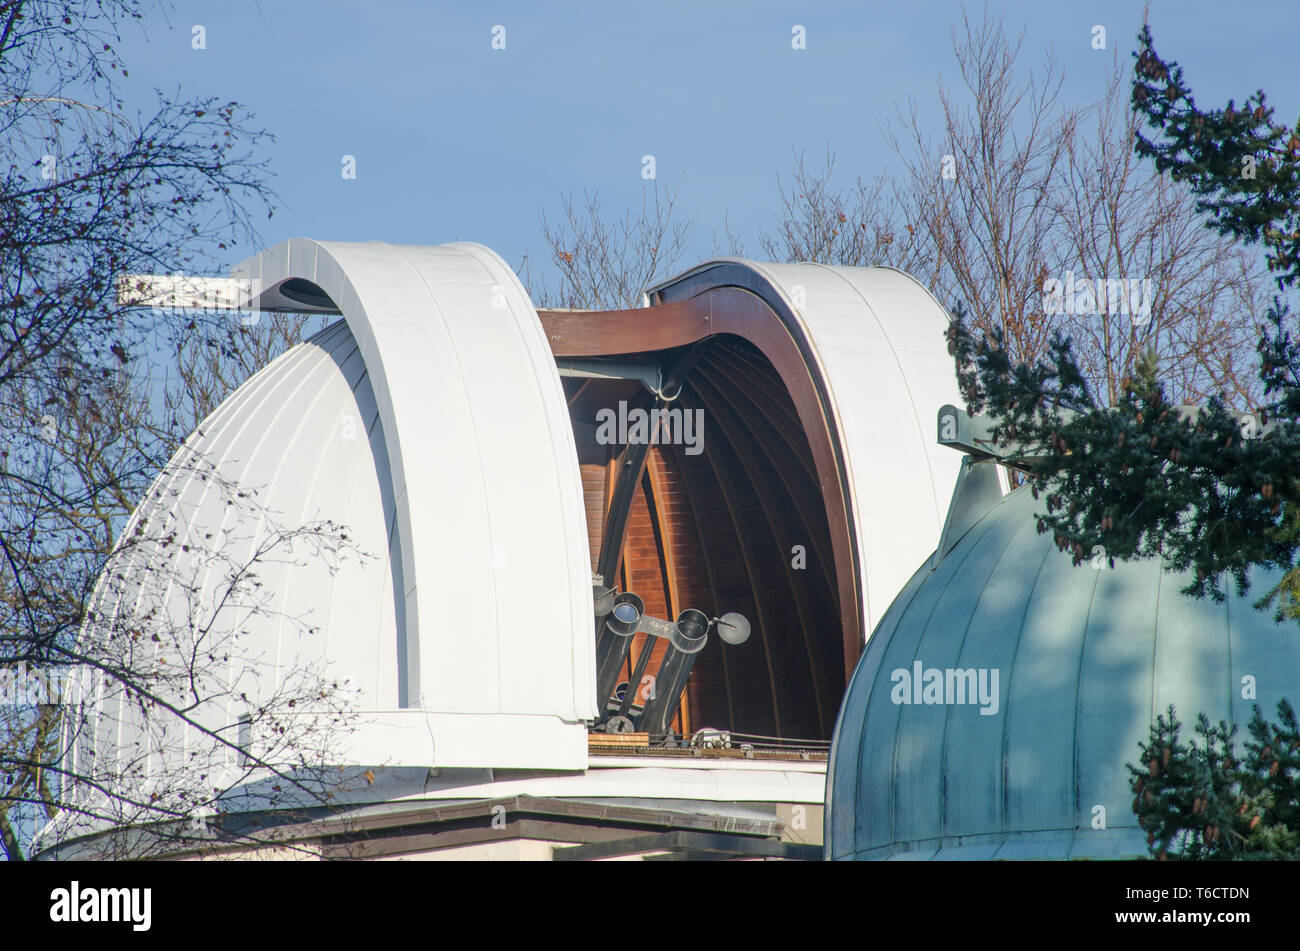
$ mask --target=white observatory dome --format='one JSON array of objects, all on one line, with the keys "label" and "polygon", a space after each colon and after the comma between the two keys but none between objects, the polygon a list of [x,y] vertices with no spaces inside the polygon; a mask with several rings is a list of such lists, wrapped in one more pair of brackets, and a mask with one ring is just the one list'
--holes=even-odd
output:
[{"label": "white observatory dome", "polygon": [[[238,389],[197,430],[156,481],[123,535],[144,537],[118,564],[127,568],[101,580],[94,611],[106,629],[157,601],[172,630],[191,626],[196,607],[215,628],[240,631],[245,658],[261,659],[263,675],[196,714],[214,731],[238,722],[243,706],[273,695],[286,678],[312,665],[351,684],[359,718],[337,762],[356,766],[482,767],[581,770],[587,766],[586,721],[595,714],[590,573],[575,449],[558,377],[535,312],[513,273],[489,249],[465,243],[426,248],[292,241],[254,259],[265,269],[257,277],[269,295],[291,278],[336,302],[347,316],[277,359]],[[129,756],[136,747],[149,754],[149,731],[133,705],[112,692],[91,698],[96,729],[71,738],[73,758]],[[259,551],[258,580],[269,598],[256,613],[215,605],[214,551],[223,565],[246,563]],[[344,527],[350,544],[368,557],[333,558],[295,540],[293,550],[264,551],[276,533],[324,521]],[[165,774],[207,737],[193,731],[148,771]],[[262,517],[250,521],[221,484],[249,493]],[[155,647],[161,664],[176,647],[165,635]],[[166,577],[166,591],[148,590],[154,574]]]}]

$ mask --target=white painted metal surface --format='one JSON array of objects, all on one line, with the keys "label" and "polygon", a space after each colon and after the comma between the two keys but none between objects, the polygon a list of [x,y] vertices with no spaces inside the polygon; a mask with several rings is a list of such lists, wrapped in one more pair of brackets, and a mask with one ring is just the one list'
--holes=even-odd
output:
[{"label": "white painted metal surface", "polygon": [[432,734],[428,762],[437,765],[523,765],[582,769],[585,752],[584,719],[595,717],[594,652],[585,516],[576,452],[561,384],[536,311],[515,274],[493,251],[471,242],[425,247],[292,240],[250,259],[235,274],[271,291],[292,277],[318,285],[341,309],[368,368],[387,444],[400,546],[406,632],[405,684],[398,686],[401,704],[420,711]]},{"label": "white painted metal surface", "polygon": [[713,759],[664,756],[615,756],[594,754],[585,773],[522,772],[501,776],[482,771],[450,770],[431,777],[398,770],[376,772],[373,801],[411,802],[425,800],[457,800],[526,795],[557,798],[713,801],[718,802],[779,802],[821,804],[824,794],[826,761]]},{"label": "white painted metal surface", "polygon": [[[185,469],[185,458],[203,457],[292,525],[316,518],[346,524],[359,547],[377,558],[333,572],[322,562],[265,565],[261,580],[276,599],[272,611],[252,621],[250,636],[277,678],[316,659],[360,690],[359,727],[343,751],[344,764],[583,770],[587,764],[585,723],[595,715],[590,575],[583,503],[575,449],[559,378],[535,311],[515,276],[493,252],[474,244],[415,247],[292,240],[246,261],[236,273],[271,292],[291,277],[313,282],[336,302],[345,319],[274,362],[225,401],[170,465],[128,527],[173,517],[197,547],[223,543],[230,558],[247,557],[259,540],[259,527],[232,524],[222,495]],[[105,753],[129,748],[143,731],[108,697],[96,745]],[[101,585],[101,594],[130,609],[140,601],[139,584]],[[152,558],[175,556],[182,572],[185,555],[143,549],[134,562],[143,577]],[[283,619],[302,615],[321,630],[318,638],[304,637]],[[186,610],[178,590],[163,597],[175,613]],[[224,723],[233,723],[240,711],[226,709]]]}]

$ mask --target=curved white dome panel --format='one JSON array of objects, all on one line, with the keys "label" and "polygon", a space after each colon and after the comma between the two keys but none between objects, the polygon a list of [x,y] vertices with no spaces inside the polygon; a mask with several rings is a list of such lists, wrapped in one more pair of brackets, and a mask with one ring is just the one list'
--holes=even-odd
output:
[{"label": "curved white dome panel", "polygon": [[[328,562],[309,550],[259,566],[268,609],[250,618],[226,617],[220,624],[247,626],[253,668],[275,673],[234,689],[254,701],[305,665],[319,660],[358,691],[360,724],[340,755],[348,765],[585,769],[587,762],[586,721],[595,717],[594,646],[589,559],[577,457],[559,377],[535,311],[514,274],[493,252],[472,243],[417,248],[291,240],[244,263],[240,275],[256,278],[270,295],[289,278],[314,283],[335,302],[345,319],[288,352],[244,384],[211,415],[164,470],[128,526],[175,524],[191,542],[183,551],[140,545],[119,577],[101,579],[97,611],[128,618],[144,604],[161,603],[175,625],[185,625],[197,593],[212,599],[212,550],[233,562],[251,557],[268,527],[230,507],[220,488],[190,463],[197,458],[255,497],[286,528],[324,519],[346,527],[356,547],[376,557]],[[73,740],[74,755],[118,757],[147,744],[146,731],[119,697],[99,697],[97,741]],[[235,723],[239,709],[206,710],[214,729]],[[169,559],[170,572],[147,570],[159,558]]]},{"label": "curved white dome panel", "polygon": [[[371,379],[386,439],[395,508],[405,616],[404,681],[399,684],[399,703],[444,718],[445,732],[434,729],[434,765],[584,766],[586,720],[595,716],[593,635],[584,507],[573,439],[559,378],[537,314],[514,273],[489,249],[469,242],[429,247],[319,242],[295,238],[248,261],[238,271],[268,291],[293,278],[313,282],[335,302],[356,339]],[[461,736],[465,715],[474,715],[474,736]]]},{"label": "curved white dome panel", "polygon": [[905,272],[884,268],[859,268],[801,264],[752,265],[768,276],[796,306],[820,362],[836,412],[833,424],[840,431],[863,576],[865,629],[871,632],[920,562],[929,555],[937,544],[960,465],[960,457],[936,442],[934,429],[937,410],[945,404],[962,405],[951,360],[942,343],[949,318],[929,293]]},{"label": "curved white dome panel", "polygon": [[[342,320],[281,356],[238,389],[193,433],[156,480],[126,526],[113,567],[98,580],[85,638],[133,638],[136,644],[92,652],[109,660],[125,649],[134,670],[154,659],[181,673],[193,671],[200,682],[192,693],[174,681],[175,696],[168,697],[162,679],[151,689],[188,710],[195,723],[210,731],[230,730],[242,715],[284,689],[295,692],[299,673],[323,660],[349,686],[362,714],[395,708],[398,689],[398,629],[389,541],[394,508],[388,486],[385,442],[366,368],[346,324]],[[147,721],[122,689],[86,680],[93,732],[76,730],[66,739],[78,773],[135,790],[194,765],[230,778],[236,763],[213,739],[178,721]],[[372,557],[321,558],[322,550],[286,535],[325,518],[347,527],[351,545]],[[230,580],[250,567],[259,586],[234,595]],[[190,665],[175,655],[206,650],[211,659]],[[353,756],[373,755],[375,751],[351,750]],[[77,793],[95,799],[93,787]],[[256,501],[238,502],[238,492]]]}]

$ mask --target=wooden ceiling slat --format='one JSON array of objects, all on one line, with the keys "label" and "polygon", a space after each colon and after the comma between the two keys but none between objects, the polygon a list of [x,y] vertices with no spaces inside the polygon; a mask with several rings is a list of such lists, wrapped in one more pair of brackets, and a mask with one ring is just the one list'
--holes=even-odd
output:
[{"label": "wooden ceiling slat", "polygon": [[[674,446],[674,456],[685,492],[698,539],[714,611],[721,610],[717,581],[714,568],[716,556],[705,532],[700,517],[701,508],[685,462],[685,458],[682,446]],[[720,652],[727,709],[729,729],[738,730],[727,653],[725,649]]]},{"label": "wooden ceiling slat", "polygon": [[[755,426],[752,416],[746,416],[750,433],[755,437],[781,481],[788,495],[799,510],[801,519],[810,527],[810,543],[821,566],[828,572],[832,570],[833,560],[828,550],[829,538],[824,529],[824,511],[818,506],[814,512],[808,501],[808,493],[816,491],[815,477],[812,485],[805,489],[793,484],[792,475],[784,460],[790,457],[798,459],[806,455],[799,450],[806,447],[793,446],[772,426],[768,417],[760,415],[760,420],[770,426],[766,433],[760,432]],[[742,408],[727,390],[715,386],[707,376],[701,376],[694,379],[693,384],[701,380],[716,391],[719,398],[732,409],[737,417],[742,417]],[[769,433],[775,433],[775,439],[785,447],[786,453],[778,452]],[[828,577],[828,584],[831,589],[833,598],[838,598],[833,578]]]},{"label": "wooden ceiling slat", "polygon": [[705,440],[701,457],[706,460],[712,471],[735,535],[741,548],[741,560],[749,585],[756,611],[753,627],[758,631],[766,662],[772,705],[775,735],[779,737],[784,736],[781,715],[781,707],[777,689],[777,672],[772,660],[771,632],[774,626],[771,621],[770,610],[767,606],[767,593],[759,583],[754,572],[755,559],[747,535],[742,529],[742,522],[737,512],[737,503],[731,487],[731,480],[725,477],[711,448],[711,440]]},{"label": "wooden ceiling slat", "polygon": [[820,484],[810,454],[806,452],[807,442],[797,424],[792,424],[786,419],[780,419],[773,408],[755,397],[753,390],[748,385],[750,381],[735,365],[728,365],[725,360],[708,355],[706,359],[710,371],[724,378],[736,392],[744,392],[754,408],[780,437],[789,450],[791,456],[797,460],[803,473],[814,487]]},{"label": "wooden ceiling slat", "polygon": [[752,388],[763,394],[775,410],[780,412],[790,426],[799,427],[800,423],[797,412],[789,396],[785,383],[768,361],[741,338],[719,338],[719,346],[712,349],[710,354],[718,364],[732,366],[743,370]]},{"label": "wooden ceiling slat", "polygon": [[[808,600],[805,585],[795,579],[788,553],[791,549],[792,537],[772,498],[768,481],[772,465],[762,465],[744,441],[745,423],[722,407],[714,389],[698,376],[692,379],[692,387],[708,413],[720,423],[713,428],[712,439],[722,441],[739,460],[768,523],[777,539],[780,550],[777,555],[795,606],[814,696],[813,701],[820,738],[830,735],[826,725],[826,704],[827,690],[824,680],[819,647],[814,642],[816,634],[815,613]],[[753,556],[747,546],[745,556],[747,565]]]}]

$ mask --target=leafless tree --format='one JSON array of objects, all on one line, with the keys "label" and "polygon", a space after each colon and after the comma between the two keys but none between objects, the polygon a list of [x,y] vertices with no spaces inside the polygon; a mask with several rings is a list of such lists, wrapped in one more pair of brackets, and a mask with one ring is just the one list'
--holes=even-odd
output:
[{"label": "leafless tree", "polygon": [[[123,304],[117,278],[128,273],[201,273],[214,267],[233,238],[251,238],[255,215],[272,207],[256,145],[264,138],[237,103],[161,98],[152,116],[128,118],[113,81],[125,72],[116,50],[119,29],[155,6],[147,0],[0,0],[0,433],[0,677],[12,685],[65,681],[72,670],[97,677],[98,687],[148,716],[148,735],[185,729],[229,751],[230,725],[200,715],[230,682],[204,679],[202,642],[224,664],[239,664],[239,635],[222,627],[241,604],[245,617],[267,608],[257,600],[257,565],[209,565],[208,576],[227,595],[223,612],[198,598],[169,560],[128,573],[116,569],[152,532],[121,538],[122,526],[192,426],[256,362],[295,339],[292,321],[244,331],[216,313],[195,313],[186,318]],[[133,794],[131,769],[112,775],[104,764],[69,765],[66,753],[91,711],[36,693],[0,703],[0,847],[9,858],[25,857],[33,828],[59,814],[160,825],[189,809],[210,806],[245,781],[182,792],[194,776],[155,786],[143,802]],[[282,704],[314,702],[326,710],[325,725],[346,696],[331,694],[326,673],[315,672],[316,681],[282,684],[248,723],[254,737],[274,723]],[[349,544],[341,526],[275,523],[276,513],[259,512],[269,539],[341,553]],[[286,727],[293,749],[273,743],[243,752],[245,762],[289,776],[319,744]],[[96,581],[141,584],[140,616],[94,617]],[[145,360],[161,352],[177,354],[165,413],[160,416]],[[137,642],[192,659],[165,670],[155,667]],[[157,612],[159,586],[169,586],[169,606],[189,605],[185,625]],[[233,505],[257,506],[244,487],[226,484]],[[301,796],[318,788],[305,780],[293,789]],[[195,686],[187,700],[178,699],[182,681]],[[261,558],[284,557],[274,544]]]},{"label": "leafless tree", "polygon": [[60,758],[24,762],[0,758],[0,768],[39,768],[57,792],[33,790],[30,800],[56,814],[39,845],[45,850],[68,838],[131,828],[133,835],[101,835],[95,851],[102,857],[139,857],[208,843],[227,814],[328,806],[347,777],[338,771],[338,743],[355,726],[350,686],[315,661],[290,662],[280,672],[253,632],[273,621],[309,640],[320,636],[310,617],[291,615],[278,606],[280,593],[264,584],[261,575],[270,565],[340,564],[347,559],[368,557],[354,546],[345,527],[327,521],[289,524],[259,503],[255,491],[226,479],[201,455],[180,453],[168,472],[199,480],[233,512],[225,535],[216,541],[188,521],[171,482],[158,483],[115,547],[88,605],[81,638],[54,645],[54,662],[44,669],[62,672],[60,696]]},{"label": "leafless tree", "polygon": [[895,192],[905,219],[923,234],[930,258],[920,274],[944,303],[963,300],[982,328],[1000,327],[1013,351],[1029,359],[1043,353],[1052,326],[1042,312],[1041,303],[1056,215],[1053,198],[1081,110],[1060,105],[1062,74],[1049,53],[1039,74],[1019,75],[1015,67],[1024,38],[1008,39],[1001,23],[988,15],[974,23],[963,9],[962,22],[952,26],[953,46],[962,92],[940,85],[936,96],[942,119],[938,136],[933,135],[912,98],[888,127],[887,140],[903,164]]},{"label": "leafless tree", "polygon": [[[1040,358],[1054,331],[1071,336],[1101,401],[1114,399],[1141,353],[1153,349],[1161,372],[1180,398],[1195,402],[1220,389],[1243,406],[1253,401],[1254,300],[1262,290],[1262,269],[1228,242],[1204,230],[1187,190],[1160,176],[1133,154],[1134,120],[1127,106],[1127,72],[1117,54],[1112,58],[1106,91],[1094,102],[1076,106],[1061,102],[1062,73],[1049,51],[1037,71],[1019,66],[1024,35],[1012,39],[986,8],[979,20],[963,15],[953,27],[953,45],[961,88],[938,87],[939,126],[932,132],[915,99],[899,109],[885,136],[902,164],[893,189],[897,215],[921,233],[922,260],[913,271],[946,305],[962,301],[980,331],[1000,330],[1017,360]],[[1067,287],[1059,301],[1047,293],[1056,280]]]},{"label": "leafless tree", "polygon": [[894,266],[913,273],[923,267],[929,256],[924,242],[928,236],[901,219],[888,177],[882,174],[867,184],[859,176],[851,187],[836,188],[833,183],[836,156],[828,150],[823,168],[808,168],[803,152],[795,153],[790,189],[778,178],[779,203],[775,231],[759,233],[759,246],[770,260],[784,262],[812,262],[846,266]]},{"label": "leafless tree", "polygon": [[1242,408],[1254,405],[1260,396],[1254,349],[1258,335],[1252,315],[1261,312],[1266,270],[1237,244],[1206,229],[1187,189],[1156,173],[1132,149],[1139,122],[1127,105],[1128,75],[1116,52],[1106,90],[1066,143],[1067,152],[1054,202],[1059,224],[1051,256],[1057,270],[1094,278],[1105,277],[1149,282],[1148,313],[1112,313],[1112,302],[1099,300],[1095,313],[1064,315],[1063,322],[1084,369],[1106,403],[1117,399],[1124,379],[1133,375],[1142,352],[1154,350],[1171,396],[1184,402],[1200,402],[1221,391]]},{"label": "leafless tree", "polygon": [[320,316],[294,313],[232,313],[226,319],[223,333],[183,337],[177,341],[172,360],[162,368],[166,376],[161,387],[166,429],[170,433],[186,434],[196,428],[239,386],[283,353],[325,327],[329,319]]},{"label": "leafless tree", "polygon": [[553,223],[543,210],[540,225],[550,263],[559,273],[559,286],[552,291],[543,275],[534,276],[529,261],[521,268],[534,303],[542,307],[585,309],[612,309],[637,307],[646,288],[675,271],[688,246],[693,222],[673,220],[680,184],[671,190],[655,181],[644,187],[640,212],[629,210],[620,218],[607,217],[601,206],[598,193],[585,194],[582,204],[576,204],[572,195],[561,196],[562,219]]}]

